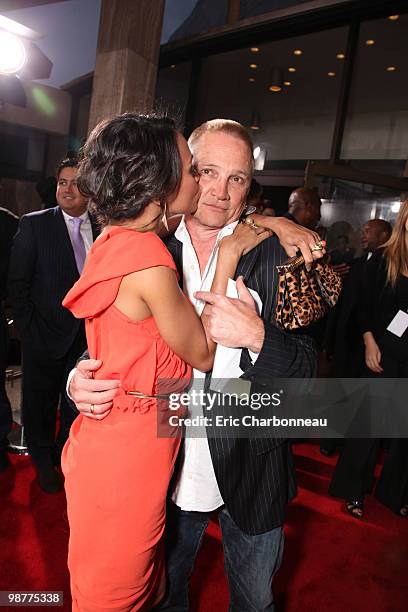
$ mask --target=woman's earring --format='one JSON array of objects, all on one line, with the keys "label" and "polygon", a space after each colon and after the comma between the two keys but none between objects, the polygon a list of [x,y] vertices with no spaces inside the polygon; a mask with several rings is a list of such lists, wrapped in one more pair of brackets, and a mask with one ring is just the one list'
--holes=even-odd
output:
[{"label": "woman's earring", "polygon": [[167,232],[169,230],[167,218],[167,204],[165,201],[164,206],[164,210],[163,215],[161,220]]},{"label": "woman's earring", "polygon": [[256,212],[256,207],[252,205],[247,204],[246,207],[243,212],[243,215],[247,216],[248,215],[252,214]]}]

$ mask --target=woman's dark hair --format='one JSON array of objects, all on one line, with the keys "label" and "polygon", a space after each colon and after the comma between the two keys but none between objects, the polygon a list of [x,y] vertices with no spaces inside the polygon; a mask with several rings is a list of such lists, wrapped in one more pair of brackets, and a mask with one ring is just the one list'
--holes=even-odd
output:
[{"label": "woman's dark hair", "polygon": [[175,122],[167,116],[143,115],[125,113],[112,119],[103,121],[95,127],[84,145],[78,173],[78,186],[82,194],[90,200],[90,207],[102,225],[118,222],[138,217],[150,202],[157,201],[164,204],[171,195],[177,193],[181,181],[182,165],[177,142],[177,134]]}]

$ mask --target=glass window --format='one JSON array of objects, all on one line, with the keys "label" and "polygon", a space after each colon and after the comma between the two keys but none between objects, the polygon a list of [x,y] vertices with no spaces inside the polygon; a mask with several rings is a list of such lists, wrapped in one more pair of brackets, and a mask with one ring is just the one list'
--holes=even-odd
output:
[{"label": "glass window", "polygon": [[329,252],[343,250],[354,256],[362,255],[361,240],[361,229],[366,222],[372,219],[379,218],[393,223],[398,213],[403,195],[398,191],[383,187],[332,178],[321,178],[319,184],[319,194],[322,199],[321,220],[319,233],[326,238]]},{"label": "glass window", "polygon": [[393,19],[385,18],[373,21],[368,21],[361,24],[357,55],[354,70],[349,109],[343,141],[341,157],[355,167],[397,175],[403,175],[408,153],[408,90],[406,79],[408,60],[408,15],[402,15]]},{"label": "glass window", "polygon": [[302,167],[310,159],[329,159],[339,93],[348,28],[338,28],[329,31],[325,31],[273,42],[207,57],[203,61],[195,120],[196,125],[205,120],[218,117],[232,118],[251,128],[256,146],[260,147],[261,170],[279,167],[292,167],[296,159]]},{"label": "glass window", "polygon": [[179,64],[168,67],[162,68],[158,71],[155,99],[155,108],[160,111],[160,109],[168,111],[179,120],[181,130],[185,127],[185,114],[188,101],[189,93],[191,70],[191,62],[184,62]]}]

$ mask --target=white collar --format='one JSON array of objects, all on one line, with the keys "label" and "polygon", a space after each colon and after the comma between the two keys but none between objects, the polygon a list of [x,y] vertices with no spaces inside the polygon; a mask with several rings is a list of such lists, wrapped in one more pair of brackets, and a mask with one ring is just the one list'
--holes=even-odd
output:
[{"label": "white collar", "polygon": [[[190,237],[188,230],[185,223],[185,217],[184,214],[178,226],[174,235],[180,242],[183,242],[186,236]],[[230,234],[233,232],[239,221],[237,220],[232,222],[221,228],[217,236],[216,244],[225,236]]]},{"label": "white collar", "polygon": [[61,211],[66,221],[69,221],[73,219],[78,218],[82,219],[83,222],[85,222],[89,221],[89,217],[87,209],[82,215],[78,216],[80,217],[75,217],[68,215],[61,207]]}]

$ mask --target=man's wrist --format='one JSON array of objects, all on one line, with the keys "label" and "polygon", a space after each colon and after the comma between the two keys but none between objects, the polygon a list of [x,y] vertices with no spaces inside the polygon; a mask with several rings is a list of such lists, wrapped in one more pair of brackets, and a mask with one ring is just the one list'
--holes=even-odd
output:
[{"label": "man's wrist", "polygon": [[261,351],[264,343],[265,337],[265,328],[263,320],[258,316],[254,323],[253,333],[250,340],[250,344],[247,345],[248,350],[254,353],[259,354]]}]

